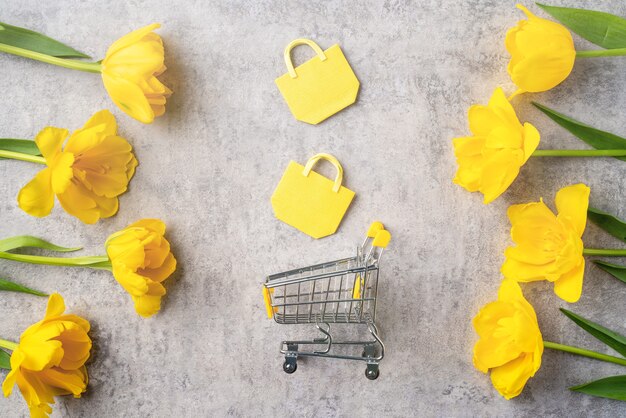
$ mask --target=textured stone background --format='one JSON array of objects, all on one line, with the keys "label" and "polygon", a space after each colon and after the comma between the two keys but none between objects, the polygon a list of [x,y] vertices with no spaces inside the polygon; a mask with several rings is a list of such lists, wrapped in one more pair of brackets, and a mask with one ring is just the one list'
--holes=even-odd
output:
[{"label": "textured stone background", "polygon": [[[509,244],[507,206],[544,197],[551,205],[557,188],[580,181],[592,186],[592,204],[625,218],[625,166],[616,160],[531,159],[509,191],[492,205],[452,184],[455,166],[450,139],[468,133],[466,112],[470,103],[485,103],[496,85],[514,91],[505,69],[508,57],[503,45],[505,31],[523,16],[510,1],[328,1],[206,1],[44,2],[3,2],[1,20],[41,31],[100,59],[113,40],[150,22],[161,22],[168,69],[164,79],[174,91],[165,116],[146,127],[115,110],[97,75],[67,70],[0,54],[0,137],[33,137],[46,124],[78,129],[94,111],[108,107],[117,115],[121,133],[134,145],[140,165],[117,215],[94,226],[83,225],[56,206],[51,217],[31,219],[17,207],[15,195],[40,167],[16,161],[0,161],[1,236],[31,233],[65,245],[84,245],[84,254],[101,254],[107,235],[142,217],[163,218],[181,267],[169,282],[161,313],[148,320],[135,315],[130,298],[107,272],[0,263],[0,275],[65,297],[69,309],[91,320],[95,347],[89,366],[90,390],[81,400],[60,399],[55,407],[55,416],[425,416],[614,416],[626,414],[625,404],[568,392],[569,386],[625,371],[616,366],[547,351],[540,371],[516,400],[506,402],[471,364],[471,350],[476,338],[469,322],[480,306],[496,297],[504,248]],[[351,254],[371,220],[382,219],[394,237],[382,265],[378,321],[388,348],[377,382],[366,381],[362,363],[309,359],[291,377],[282,372],[278,344],[284,338],[313,336],[312,327],[282,327],[265,318],[260,286],[267,274]],[[579,60],[567,81],[549,93],[523,96],[514,101],[522,120],[534,123],[542,134],[542,148],[578,148],[581,143],[530,106],[533,99],[606,130],[626,135],[626,58]],[[294,121],[272,80],[285,72],[282,56],[284,46],[295,37],[313,38],[324,48],[339,42],[362,84],[358,103],[317,127]],[[322,150],[336,155],[344,165],[346,185],[358,194],[337,235],[315,241],[274,219],[268,200],[290,158],[301,162]],[[582,300],[570,309],[624,333],[624,285],[589,264]],[[536,308],[544,338],[605,351],[605,347],[587,335],[559,313],[560,301],[545,282],[523,287]],[[13,338],[43,315],[45,299],[3,292],[0,302],[0,336]],[[602,9],[626,16],[624,2],[570,1],[557,3]],[[27,410],[18,393],[2,403],[2,416],[24,416]],[[596,247],[620,244],[590,225],[583,240]],[[303,47],[296,52],[298,63],[312,55]],[[577,37],[577,47],[591,47]]]}]

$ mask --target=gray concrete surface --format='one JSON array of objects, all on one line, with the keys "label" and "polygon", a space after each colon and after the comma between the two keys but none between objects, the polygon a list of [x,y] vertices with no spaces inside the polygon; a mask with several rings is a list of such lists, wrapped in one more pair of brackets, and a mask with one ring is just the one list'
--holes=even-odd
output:
[{"label": "gray concrete surface", "polygon": [[[83,399],[59,399],[54,416],[89,417],[311,416],[625,416],[625,404],[568,392],[567,387],[597,378],[625,372],[616,366],[547,351],[540,371],[517,400],[504,401],[470,362],[476,336],[469,322],[480,306],[496,297],[504,248],[510,243],[505,209],[511,204],[544,198],[551,203],[558,187],[581,181],[592,187],[592,204],[626,218],[624,164],[614,160],[532,159],[509,191],[492,205],[452,184],[455,166],[450,139],[468,133],[466,110],[471,103],[486,102],[496,85],[514,91],[505,70],[508,59],[503,43],[506,30],[522,17],[511,1],[420,1],[351,2],[209,1],[42,2],[32,0],[2,4],[2,21],[42,31],[100,59],[111,42],[134,28],[161,21],[168,70],[163,79],[174,91],[165,116],[146,127],[115,110],[98,77],[0,54],[0,137],[32,137],[46,124],[78,129],[94,111],[108,107],[117,115],[121,132],[135,147],[140,166],[117,216],[92,226],[82,224],[57,208],[45,219],[30,218],[17,207],[15,196],[39,167],[16,161],[0,161],[1,236],[32,233],[62,244],[85,246],[83,254],[99,254],[108,234],[141,217],[162,217],[181,267],[168,283],[161,314],[146,320],[135,315],[130,298],[106,272],[0,263],[1,275],[64,296],[69,309],[90,319],[95,350],[89,363],[90,387]],[[267,274],[351,254],[370,221],[380,218],[394,235],[382,266],[378,319],[388,350],[378,381],[366,381],[362,363],[317,360],[303,361],[294,376],[283,373],[277,346],[283,338],[312,336],[312,327],[280,326],[265,318],[260,285]],[[310,37],[326,48],[338,41],[362,83],[358,102],[317,127],[294,121],[272,80],[285,72],[282,58],[283,46],[296,37]],[[521,119],[533,122],[542,134],[542,148],[577,148],[582,144],[529,106],[534,99],[604,129],[626,135],[626,58],[580,60],[568,80],[551,92],[516,98]],[[344,165],[346,185],[358,194],[337,235],[316,241],[274,219],[268,200],[290,158],[301,162],[322,150],[336,155]],[[582,300],[569,308],[624,333],[625,285],[589,265]],[[560,301],[545,282],[523,287],[526,295],[535,304],[545,339],[606,350],[559,313]],[[0,336],[12,339],[43,315],[45,299],[3,292],[0,299]],[[25,416],[28,410],[18,393],[2,401],[2,416]],[[626,15],[624,2],[558,1]],[[616,246],[620,243],[590,225],[583,239],[592,246]],[[297,50],[299,62],[312,54],[304,49]],[[590,46],[576,37],[579,48]]]}]

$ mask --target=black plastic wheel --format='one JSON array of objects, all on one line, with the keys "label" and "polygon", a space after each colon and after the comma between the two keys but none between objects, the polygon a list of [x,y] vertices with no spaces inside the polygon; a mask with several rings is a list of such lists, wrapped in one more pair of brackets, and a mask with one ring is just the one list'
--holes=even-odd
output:
[{"label": "black plastic wheel", "polygon": [[366,369],[365,372],[365,376],[370,380],[375,380],[379,377],[380,371],[379,373],[379,369],[374,370]]},{"label": "black plastic wheel", "polygon": [[297,369],[297,363],[290,363],[286,361],[283,364],[283,369],[287,374],[291,374],[295,372]]}]

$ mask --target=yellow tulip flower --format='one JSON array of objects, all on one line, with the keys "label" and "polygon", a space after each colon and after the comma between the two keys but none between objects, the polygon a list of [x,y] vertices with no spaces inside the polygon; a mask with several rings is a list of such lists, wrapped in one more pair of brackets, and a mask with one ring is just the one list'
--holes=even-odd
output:
[{"label": "yellow tulip flower", "polygon": [[[0,51],[71,69],[93,73],[101,73],[102,78],[105,88],[113,101],[120,109],[132,117],[144,123],[151,123],[156,116],[162,115],[165,111],[166,98],[173,92],[156,78],[166,70],[164,63],[164,48],[161,38],[152,31],[159,28],[160,24],[152,24],[128,34],[119,39],[110,46],[103,60],[99,62],[88,62],[77,59],[67,59],[11,45],[0,43]],[[33,32],[26,30],[22,30],[17,38]],[[82,57],[87,56],[74,51]],[[28,39],[24,39],[24,43],[28,43]]]},{"label": "yellow tulip flower", "polygon": [[534,309],[524,297],[519,285],[515,281],[506,279],[502,283],[498,293],[498,300],[483,307],[473,320],[473,325],[480,338],[474,348],[473,364],[476,368],[484,373],[491,371],[492,384],[503,397],[510,399],[520,394],[529,378],[533,376],[540,369],[544,345]]},{"label": "yellow tulip flower", "polygon": [[156,78],[167,69],[164,64],[164,50],[161,38],[151,31],[161,26],[157,24],[152,24],[128,34],[118,40],[110,46],[101,65],[102,78],[106,89],[114,103],[122,110],[132,117],[144,123],[151,123],[156,116],[161,116],[165,111],[166,98],[173,92]]},{"label": "yellow tulip flower", "polygon": [[578,301],[581,297],[585,264],[583,254],[582,236],[586,225],[590,188],[583,184],[577,184],[560,189],[555,198],[558,215],[554,214],[542,201],[510,206],[507,213],[512,225],[511,236],[516,246],[507,248],[505,252],[506,259],[502,267],[502,272],[505,277],[521,282],[527,282],[543,280],[554,282],[554,291],[562,299],[571,303]]},{"label": "yellow tulip flower", "polygon": [[11,369],[3,383],[2,387],[5,398],[10,395],[15,384],[17,384],[30,410],[31,417],[47,417],[52,411],[50,404],[55,404],[54,397],[71,394],[78,399],[86,390],[88,379],[85,363],[90,356],[92,343],[88,333],[90,329],[90,323],[77,315],[64,314],[65,306],[62,296],[55,293],[50,296],[44,319],[26,329],[10,357]]},{"label": "yellow tulip flower", "polygon": [[164,237],[165,225],[162,221],[155,219],[143,219],[110,236],[105,244],[107,253],[111,263],[114,277],[131,296],[135,304],[135,310],[140,316],[148,317],[159,311],[162,297],[167,292],[161,283],[175,271],[177,262],[170,250],[170,244]]},{"label": "yellow tulip flower", "polygon": [[35,141],[45,160],[41,161],[48,166],[38,173],[33,180],[21,189],[17,198],[20,208],[31,215],[39,217],[47,216],[52,210],[55,194],[65,211],[91,225],[100,219],[113,216],[118,211],[118,196],[125,192],[138,163],[128,142],[116,134],[117,127],[114,116],[106,109],[93,115],[81,130],[74,131],[63,149],[62,146],[68,135],[68,130],[52,127],[44,128],[37,136]]},{"label": "yellow tulip flower", "polygon": [[505,46],[511,57],[507,70],[512,80],[519,88],[516,94],[524,92],[540,92],[548,90],[556,86],[566,79],[572,71],[576,57],[576,52],[571,34],[565,27],[557,23],[536,16],[523,6],[518,3],[517,7],[525,13],[528,19],[519,21],[516,26],[508,30],[506,35]]},{"label": "yellow tulip flower", "polygon": [[502,194],[507,189],[517,176],[521,167],[528,159],[537,147],[540,140],[540,135],[536,128],[529,123],[520,123],[514,110],[501,88],[496,88],[487,106],[481,105],[474,105],[470,107],[468,116],[470,128],[473,136],[456,138],[453,141],[458,167],[454,182],[471,192],[480,191],[484,196],[484,203],[488,204]]}]

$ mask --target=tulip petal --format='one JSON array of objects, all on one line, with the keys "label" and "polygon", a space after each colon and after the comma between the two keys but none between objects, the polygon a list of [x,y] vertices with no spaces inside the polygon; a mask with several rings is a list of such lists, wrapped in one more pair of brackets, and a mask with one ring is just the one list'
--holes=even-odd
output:
[{"label": "tulip petal", "polygon": [[[145,39],[141,41],[127,46],[111,55],[107,54],[106,58],[103,62],[104,71],[124,78],[132,81],[142,87],[142,81],[149,77],[152,78],[154,73],[163,67],[164,57],[164,49],[160,38],[158,37],[149,41]],[[152,92],[155,90],[142,88],[146,92]]]},{"label": "tulip petal", "polygon": [[510,399],[519,395],[522,391],[529,378],[533,376],[535,372],[533,355],[530,353],[526,353],[513,360],[501,366],[495,368],[491,370],[491,379],[494,386],[499,393],[507,399]]},{"label": "tulip petal", "polygon": [[551,251],[539,245],[532,245],[528,243],[522,243],[514,247],[510,247],[505,250],[505,256],[521,262],[538,266],[546,266],[554,262],[556,257],[558,256],[555,251]]},{"label": "tulip petal", "polygon": [[579,237],[582,237],[584,231],[586,226],[588,205],[589,203],[590,188],[582,183],[561,188],[556,194],[555,201],[559,216],[568,218],[573,225]]},{"label": "tulip petal", "polygon": [[484,203],[487,204],[493,201],[505,191],[515,179],[518,175],[521,162],[523,159],[522,152],[519,150],[504,149],[497,152],[486,161],[482,171],[480,191],[484,196]]},{"label": "tulip petal", "polygon": [[[85,124],[81,130],[77,131],[87,130],[92,128],[96,128],[96,131],[103,134],[107,136],[115,136],[117,132],[117,125],[116,120],[113,114],[108,110],[102,110],[95,113]],[[71,138],[66,147],[66,150],[70,144]]]},{"label": "tulip petal", "polygon": [[102,76],[105,88],[113,101],[119,108],[130,116],[146,124],[153,122],[155,116],[150,104],[139,86],[118,76],[111,75],[103,72]]},{"label": "tulip petal", "polygon": [[144,317],[149,317],[160,311],[161,300],[162,296],[166,294],[165,288],[159,283],[149,281],[149,290],[147,294],[140,296],[131,296],[135,304],[135,309],[138,314]]},{"label": "tulip petal", "polygon": [[520,282],[529,282],[545,280],[553,281],[561,277],[557,274],[554,274],[553,264],[538,265],[532,264],[517,260],[511,256],[511,253],[508,248],[505,252],[506,259],[501,268],[501,272],[507,279],[511,279]]},{"label": "tulip petal", "polygon": [[130,225],[129,228],[137,227],[144,228],[157,234],[163,236],[166,231],[166,226],[164,222],[158,219],[153,219],[145,218],[147,219],[142,219]]},{"label": "tulip petal", "polygon": [[154,23],[149,25],[131,32],[124,36],[120,38],[111,45],[107,51],[106,55],[111,55],[119,50],[139,41],[151,32],[160,27],[160,24]]},{"label": "tulip petal", "polygon": [[72,153],[62,152],[54,159],[54,163],[50,167],[52,171],[51,178],[52,193],[57,194],[63,193],[69,185],[73,176],[73,171],[72,166],[74,162],[74,156]]},{"label": "tulip petal", "polygon": [[52,170],[47,167],[39,172],[34,178],[21,189],[17,197],[19,207],[27,213],[33,216],[42,217],[49,215],[54,205],[54,195],[52,190],[51,179]]},{"label": "tulip petal", "polygon": [[512,68],[511,77],[514,83],[526,91],[531,92],[540,92],[548,90],[558,85],[568,77],[573,68],[576,54],[574,50],[554,50],[550,49],[542,53],[538,52],[521,60],[516,66]]},{"label": "tulip petal", "polygon": [[[71,314],[67,314],[65,315],[61,315],[54,318],[54,320],[66,322],[71,322],[80,327],[86,333],[90,331],[90,322],[85,319],[79,316]],[[48,323],[48,320],[45,320],[44,323]]]},{"label": "tulip petal", "polygon": [[532,124],[528,123],[524,123],[523,128],[523,132],[524,142],[523,146],[524,154],[524,158],[523,163],[526,163],[538,146],[540,141],[540,135],[538,131]]},{"label": "tulip petal", "polygon": [[95,201],[85,192],[81,190],[81,186],[75,184],[71,184],[64,193],[56,196],[66,212],[78,218],[83,222],[88,224],[92,224],[98,221],[100,217]]},{"label": "tulip petal", "polygon": [[495,115],[499,117],[501,121],[506,123],[511,130],[519,130],[520,122],[516,114],[514,109],[501,87],[496,88],[489,101],[488,105]]},{"label": "tulip petal", "polygon": [[8,397],[12,392],[14,386],[15,386],[17,378],[17,374],[19,373],[20,367],[24,359],[24,354],[20,350],[16,350],[12,353],[10,361],[11,365],[11,369],[3,382],[2,387],[3,393],[5,397]]},{"label": "tulip petal", "polygon": [[70,152],[78,156],[82,159],[84,153],[99,145],[107,137],[116,135],[117,127],[115,117],[107,110],[103,110],[94,114],[85,124],[82,128],[72,133],[65,147],[65,152]]},{"label": "tulip petal", "polygon": [[30,340],[24,341],[23,345],[21,339],[19,349],[23,352],[25,357],[22,366],[30,370],[39,371],[52,366],[57,366],[63,358],[63,353],[62,342],[55,340],[38,341]]},{"label": "tulip petal", "polygon": [[523,300],[524,298],[521,288],[516,281],[512,280],[505,279],[502,282],[498,291],[498,301],[509,302]]},{"label": "tulip petal", "polygon": [[[523,204],[511,205],[506,212],[510,222],[514,227],[518,225],[531,225],[546,228],[556,228],[557,224],[556,217],[543,201]],[[518,239],[512,236],[514,241],[518,243]]]},{"label": "tulip petal", "polygon": [[54,396],[59,396],[71,394],[78,398],[86,389],[87,384],[86,379],[86,370],[80,368],[75,370],[63,370],[56,368],[46,370],[39,375],[42,382],[54,389]]},{"label": "tulip petal", "polygon": [[512,316],[514,312],[514,305],[507,303],[501,300],[485,305],[473,319],[472,323],[477,334],[482,338],[491,335],[498,326],[498,320],[503,316]]},{"label": "tulip petal", "polygon": [[130,145],[124,138],[117,136],[106,136],[99,143],[81,153],[78,160],[74,167],[74,171],[78,173],[77,176],[87,189],[99,196],[112,198],[120,195],[127,190],[127,186],[137,164]]},{"label": "tulip petal", "polygon": [[133,296],[140,296],[146,294],[149,289],[146,278],[129,269],[126,265],[114,262],[113,263],[113,273],[114,277],[127,292]]},{"label": "tulip petal", "polygon": [[152,280],[156,282],[161,282],[168,278],[172,273],[176,270],[177,262],[172,253],[168,253],[166,257],[161,266],[154,268],[144,269],[140,269],[138,272],[142,275],[148,277]]},{"label": "tulip petal", "polygon": [[486,137],[491,131],[494,125],[494,120],[498,117],[494,114],[493,110],[486,106],[482,105],[472,105],[468,111],[468,117],[470,128],[470,130],[474,136],[481,137]]},{"label": "tulip petal", "polygon": [[458,169],[453,181],[471,192],[478,191],[480,184],[480,179],[483,161],[484,160],[482,151],[485,143],[485,139],[481,137],[462,137],[458,138],[454,138],[453,142],[458,165]]},{"label": "tulip petal", "polygon": [[[505,338],[497,338],[490,336],[481,338],[474,346],[474,364],[487,369],[491,369],[495,367],[501,366],[520,356],[520,351],[511,337],[507,335]],[[482,368],[476,367],[480,370]]]},{"label": "tulip petal", "polygon": [[62,342],[64,352],[64,356],[58,366],[62,369],[67,370],[76,370],[83,366],[90,356],[90,351],[92,347],[92,343],[91,340],[83,328],[77,324],[70,322],[63,322],[64,326],[63,332],[59,335],[58,339]]},{"label": "tulip petal", "polygon": [[54,404],[54,393],[49,386],[43,384],[36,373],[24,371],[18,375],[17,380],[18,387],[30,410],[31,418],[46,417],[53,411],[49,404]]},{"label": "tulip petal", "polygon": [[98,196],[90,193],[83,185],[71,183],[65,192],[57,196],[65,211],[78,218],[83,222],[89,224],[95,223],[101,218],[106,218],[114,215],[118,209],[118,199]]},{"label": "tulip petal", "polygon": [[554,290],[555,294],[568,303],[575,303],[580,299],[582,292],[585,262],[583,257],[579,265],[567,273],[562,275],[559,279],[554,282]]},{"label": "tulip petal", "polygon": [[53,164],[55,157],[61,152],[62,144],[69,134],[68,130],[54,127],[46,127],[38,133],[35,139],[35,143],[41,152],[49,166]]},{"label": "tulip petal", "polygon": [[170,243],[160,235],[152,234],[154,238],[144,245],[144,252],[145,256],[143,265],[140,267],[143,269],[148,269],[157,268],[161,266],[170,252]]}]

